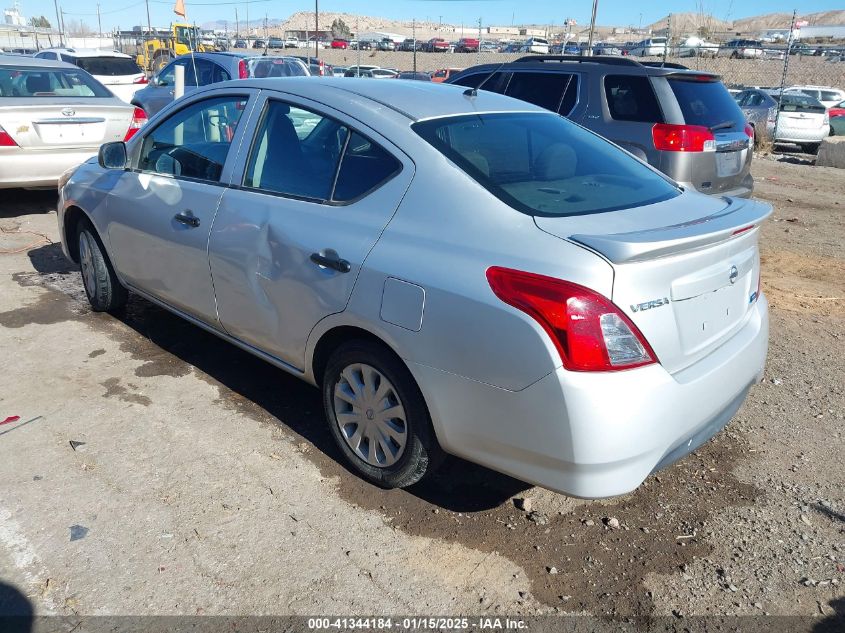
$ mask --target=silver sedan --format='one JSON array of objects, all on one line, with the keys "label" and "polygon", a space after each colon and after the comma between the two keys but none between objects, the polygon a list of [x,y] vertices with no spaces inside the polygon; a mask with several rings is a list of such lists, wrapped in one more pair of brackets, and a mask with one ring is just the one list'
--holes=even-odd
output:
[{"label": "silver sedan", "polygon": [[104,142],[128,140],[146,121],[146,114],[140,109],[123,102],[84,70],[68,63],[23,57],[0,56],[0,189],[14,187],[55,187],[62,173],[96,155],[99,147]]},{"label": "silver sedan", "polygon": [[80,265],[86,291],[94,310],[118,310],[132,291],[322,389],[327,426],[354,471],[384,487],[408,486],[434,470],[444,453],[451,453],[521,479],[579,497],[602,497],[630,492],[650,474],[695,449],[726,425],[762,374],[767,352],[767,302],[760,292],[759,227],[772,209],[754,200],[709,197],[688,191],[594,134],[546,110],[490,92],[427,83],[293,78],[229,82],[196,92],[164,109],[130,142],[105,144],[98,157],[79,168],[60,192],[58,220],[65,254]]}]

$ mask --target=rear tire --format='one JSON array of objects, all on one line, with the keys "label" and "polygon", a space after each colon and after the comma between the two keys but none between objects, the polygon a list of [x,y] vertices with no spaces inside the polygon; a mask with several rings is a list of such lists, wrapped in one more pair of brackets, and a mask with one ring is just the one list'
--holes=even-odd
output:
[{"label": "rear tire", "polygon": [[342,345],[330,357],[323,376],[322,387],[325,416],[332,436],[352,469],[363,478],[383,488],[402,488],[412,485],[435,470],[442,460],[443,453],[435,437],[427,407],[420,391],[410,372],[400,360],[386,348],[371,341],[357,340]]},{"label": "rear tire", "polygon": [[802,144],[801,147],[803,152],[809,154],[817,154],[820,144],[816,143],[809,144]]},{"label": "rear tire", "polygon": [[128,299],[128,292],[118,279],[94,227],[88,220],[83,220],[78,224],[77,239],[80,267],[86,295],[93,310],[97,312],[113,312],[121,310],[126,304]]}]

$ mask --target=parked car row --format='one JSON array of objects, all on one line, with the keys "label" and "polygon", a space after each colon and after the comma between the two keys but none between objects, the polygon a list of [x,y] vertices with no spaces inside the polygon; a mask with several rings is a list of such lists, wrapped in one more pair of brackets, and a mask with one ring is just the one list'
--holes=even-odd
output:
[{"label": "parked car row", "polygon": [[845,91],[831,87],[819,86],[793,86],[784,90],[782,98],[779,88],[747,88],[736,93],[735,98],[754,131],[756,143],[763,135],[775,144],[787,144],[798,145],[806,153],[816,154],[822,141],[830,134],[845,133],[841,127],[845,120],[835,121],[845,114]]}]

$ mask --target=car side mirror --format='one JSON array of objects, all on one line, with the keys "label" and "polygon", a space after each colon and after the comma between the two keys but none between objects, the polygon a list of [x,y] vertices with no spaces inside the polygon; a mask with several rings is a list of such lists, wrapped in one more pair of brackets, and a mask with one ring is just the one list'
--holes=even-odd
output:
[{"label": "car side mirror", "polygon": [[100,166],[106,169],[118,169],[122,170],[126,169],[127,157],[126,145],[123,141],[104,143],[100,148],[98,154],[98,162]]}]

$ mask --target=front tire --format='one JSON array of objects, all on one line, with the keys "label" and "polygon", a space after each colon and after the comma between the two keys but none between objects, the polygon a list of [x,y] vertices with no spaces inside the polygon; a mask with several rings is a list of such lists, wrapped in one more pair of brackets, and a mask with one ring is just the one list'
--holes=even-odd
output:
[{"label": "front tire", "polygon": [[382,346],[370,341],[360,340],[344,344],[334,352],[327,363],[322,382],[323,401],[326,418],[331,434],[349,464],[362,478],[384,488],[402,488],[412,485],[436,469],[442,459],[443,454],[434,435],[429,414],[423,397],[410,372],[396,356]]},{"label": "front tire", "polygon": [[77,236],[80,269],[86,294],[92,309],[97,312],[113,312],[118,311],[124,307],[128,299],[128,292],[118,279],[95,229],[88,220],[82,220],[79,225]]}]

